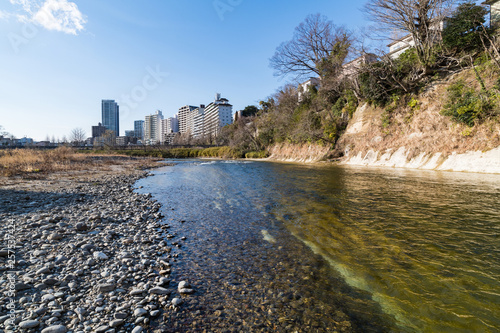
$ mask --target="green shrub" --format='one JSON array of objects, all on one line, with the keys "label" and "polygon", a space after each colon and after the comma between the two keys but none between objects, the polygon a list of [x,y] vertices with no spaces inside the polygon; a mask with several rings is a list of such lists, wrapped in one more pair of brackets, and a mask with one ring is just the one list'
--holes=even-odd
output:
[{"label": "green shrub", "polygon": [[269,156],[268,152],[264,150],[260,151],[249,152],[245,154],[245,158],[265,158]]},{"label": "green shrub", "polygon": [[343,113],[347,113],[351,119],[358,105],[358,100],[354,94],[353,90],[349,89],[344,91],[342,95],[340,96],[332,107],[332,111],[333,115],[340,118]]},{"label": "green shrub", "polygon": [[391,122],[391,116],[389,111],[385,110],[384,111],[381,115],[382,127],[385,129],[390,126]]},{"label": "green shrub", "polygon": [[412,97],[410,101],[409,101],[407,105],[410,107],[411,111],[414,111],[419,109],[420,108],[418,99],[417,99],[413,97]]},{"label": "green shrub", "polygon": [[473,126],[477,120],[489,114],[493,108],[493,104],[488,94],[484,92],[478,92],[468,86],[462,79],[450,86],[447,90],[447,101],[441,113],[446,116],[450,117],[455,121],[459,123],[463,123],[469,126]]}]

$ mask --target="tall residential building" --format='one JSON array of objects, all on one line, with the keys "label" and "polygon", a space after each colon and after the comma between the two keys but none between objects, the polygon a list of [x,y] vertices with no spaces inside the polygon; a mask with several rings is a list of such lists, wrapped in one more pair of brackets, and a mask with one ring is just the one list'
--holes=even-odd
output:
[{"label": "tall residential building", "polygon": [[193,137],[197,138],[206,136],[205,135],[205,129],[204,124],[205,114],[205,110],[203,107],[203,110],[202,110],[195,115],[194,120],[194,126]]},{"label": "tall residential building", "polygon": [[117,103],[113,100],[102,100],[102,125],[107,129],[113,131],[115,134],[115,136],[119,136],[119,107]]},{"label": "tall residential building", "polygon": [[187,105],[180,108],[179,109],[178,113],[179,127],[179,132],[182,133],[188,133],[188,132],[192,134],[194,125],[193,123],[193,119],[194,115],[192,115],[192,111],[198,108],[199,107]]},{"label": "tall residential building", "polygon": [[144,139],[147,144],[157,144],[163,142],[161,135],[162,133],[162,123],[163,117],[162,113],[159,109],[155,114],[151,115],[145,117],[144,135]]},{"label": "tall residential building", "polygon": [[144,137],[144,131],[145,121],[143,120],[137,120],[135,121],[134,122],[134,137],[135,137],[142,140]]},{"label": "tall residential building", "polygon": [[205,109],[204,116],[204,124],[203,129],[204,135],[213,137],[217,136],[221,128],[232,123],[232,106],[227,99],[221,97],[219,93],[216,96],[216,100],[208,105]]},{"label": "tall residential building", "polygon": [[170,117],[162,120],[162,130],[163,134],[174,133],[180,132],[179,131],[179,124],[177,116],[177,113],[174,117]]},{"label": "tall residential building", "polygon": [[162,120],[162,132],[161,136],[162,142],[163,143],[171,144],[173,141],[174,136],[175,138],[175,133],[179,133],[179,126],[177,116],[176,114],[175,117],[170,117]]},{"label": "tall residential building", "polygon": [[201,104],[200,107],[197,108],[192,111],[191,112],[188,118],[189,119],[188,123],[190,126],[191,130],[191,134],[194,136],[199,136],[203,134],[203,122],[205,110],[205,105]]}]

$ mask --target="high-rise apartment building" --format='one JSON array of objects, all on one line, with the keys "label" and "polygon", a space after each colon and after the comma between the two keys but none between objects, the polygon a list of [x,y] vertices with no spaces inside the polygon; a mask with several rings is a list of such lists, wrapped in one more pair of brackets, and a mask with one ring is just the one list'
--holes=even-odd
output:
[{"label": "high-rise apartment building", "polygon": [[166,119],[164,119],[165,128],[163,129],[168,133],[175,133],[179,132],[179,124],[178,117],[177,113],[174,117],[170,117]]},{"label": "high-rise apartment building", "polygon": [[166,137],[165,136],[165,135],[179,132],[179,124],[178,119],[176,114],[174,117],[170,117],[162,120],[162,138]]},{"label": "high-rise apartment building", "polygon": [[191,112],[199,107],[187,105],[186,106],[181,107],[178,112],[179,128],[179,132],[182,133],[188,133],[188,132],[192,134],[193,130],[194,123],[193,120],[194,115]]},{"label": "high-rise apartment building", "polygon": [[194,116],[194,126],[193,137],[198,138],[205,136],[204,120],[205,118],[205,109],[204,107],[202,111],[201,109],[199,113]]},{"label": "high-rise apartment building", "polygon": [[199,121],[204,118],[203,117],[205,110],[205,105],[202,104],[197,108],[192,111],[191,112],[188,118],[188,123],[190,127],[191,132],[190,133],[194,136],[199,136],[199,132],[203,132],[203,123]]},{"label": "high-rise apartment building", "polygon": [[137,120],[135,121],[134,122],[134,137],[135,137],[141,140],[144,138],[144,131],[145,121],[143,120]]},{"label": "high-rise apartment building", "polygon": [[222,96],[218,93],[215,101],[211,103],[205,108],[203,125],[203,132],[205,136],[210,136],[214,137],[217,136],[221,128],[232,123],[232,106],[227,99],[220,97]]},{"label": "high-rise apartment building", "polygon": [[119,136],[119,107],[115,100],[102,100],[102,124],[106,129],[114,132],[115,136]]},{"label": "high-rise apartment building", "polygon": [[162,137],[162,123],[163,117],[162,113],[159,109],[155,114],[151,115],[145,117],[144,132],[144,141],[148,144],[157,144],[163,142]]},{"label": "high-rise apartment building", "polygon": [[174,117],[170,117],[162,120],[162,133],[161,135],[162,143],[172,144],[175,134],[179,132],[179,124],[178,119],[176,114]]}]

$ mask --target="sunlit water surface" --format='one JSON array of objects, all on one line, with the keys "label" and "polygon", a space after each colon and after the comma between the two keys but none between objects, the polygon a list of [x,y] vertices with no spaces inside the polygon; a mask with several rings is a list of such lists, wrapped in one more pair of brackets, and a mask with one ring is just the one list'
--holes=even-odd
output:
[{"label": "sunlit water surface", "polygon": [[[499,332],[500,325],[500,176],[496,175],[334,167],[257,162],[189,160],[154,171],[155,176],[139,181],[143,192],[150,192],[163,203],[170,218],[194,221],[189,226],[193,240],[186,245],[185,262],[197,262],[197,270],[205,270],[205,279],[217,275],[217,270],[210,275],[208,266],[217,267],[244,266],[241,256],[234,253],[231,242],[239,242],[244,250],[250,236],[269,244],[264,251],[294,251],[293,240],[307,245],[307,251],[300,250],[300,256],[320,256],[330,267],[319,280],[340,277],[350,288],[353,299],[366,294],[381,310],[385,315],[370,318],[347,308],[344,312],[351,316],[357,316],[357,330],[366,331],[363,320],[374,323],[373,331],[440,332]],[[311,297],[320,299],[326,292],[316,288]],[[217,266],[217,257],[223,258],[223,266]],[[277,253],[279,264],[287,259]],[[206,240],[217,243],[211,250]],[[198,261],[203,256],[210,257],[208,261]],[[181,271],[190,269],[179,264]],[[325,288],[336,288],[325,282]],[[168,213],[169,206],[176,210]],[[290,267],[298,265],[292,261]],[[390,324],[392,318],[397,325]]]}]

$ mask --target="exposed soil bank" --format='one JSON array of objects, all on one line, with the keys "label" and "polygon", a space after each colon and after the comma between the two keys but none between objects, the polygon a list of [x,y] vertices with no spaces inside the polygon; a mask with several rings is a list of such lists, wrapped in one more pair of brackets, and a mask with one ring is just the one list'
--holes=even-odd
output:
[{"label": "exposed soil bank", "polygon": [[500,147],[484,152],[476,151],[458,154],[453,152],[450,156],[445,156],[441,153],[422,153],[412,158],[408,158],[411,152],[403,147],[395,151],[390,150],[382,153],[370,150],[365,154],[359,152],[356,156],[348,157],[340,164],[386,167],[408,168],[415,169],[446,171],[493,173],[500,173]]},{"label": "exposed soil bank", "polygon": [[[415,156],[414,151],[410,148],[401,147],[397,149],[388,149],[382,152],[371,149],[366,152],[359,151],[354,154],[350,154],[349,147],[345,149],[345,156],[337,162],[342,165],[353,165],[383,167],[446,171],[489,173],[500,173],[500,147],[485,151],[473,151],[461,153],[454,152],[447,154],[440,152],[436,152],[430,153],[422,152]],[[270,150],[271,156],[266,160],[275,161],[306,163],[314,163],[326,160],[330,150],[326,147],[312,144],[304,145],[282,144],[273,146]]]},{"label": "exposed soil bank", "polygon": [[453,123],[446,117],[442,116],[439,111],[441,107],[437,93],[441,91],[443,87],[438,86],[424,95],[420,102],[420,108],[413,112],[411,119],[402,111],[394,116],[393,123],[385,127],[382,124],[386,111],[366,104],[358,107],[344,134],[337,143],[336,150],[344,155],[340,162],[341,164],[371,166],[466,172],[500,173],[500,149],[499,142],[500,128],[497,122],[491,120],[471,128]]},{"label": "exposed soil bank", "polygon": [[270,156],[267,160],[273,160],[289,162],[294,162],[311,163],[318,162],[325,159],[330,149],[326,146],[322,146],[315,144],[306,144],[300,145],[288,143],[283,143],[281,144],[277,144],[273,146],[269,149]]}]

